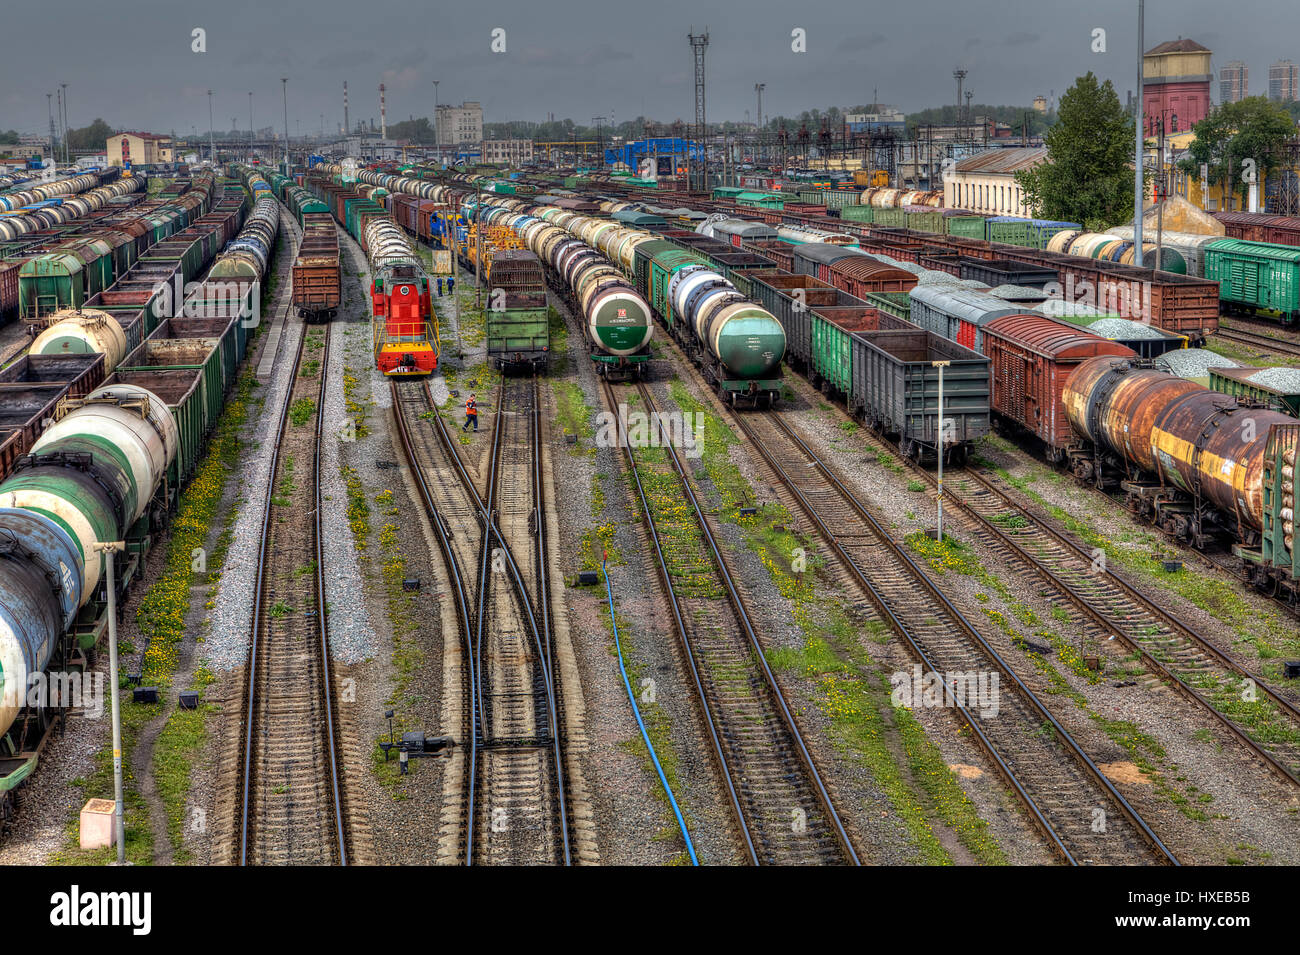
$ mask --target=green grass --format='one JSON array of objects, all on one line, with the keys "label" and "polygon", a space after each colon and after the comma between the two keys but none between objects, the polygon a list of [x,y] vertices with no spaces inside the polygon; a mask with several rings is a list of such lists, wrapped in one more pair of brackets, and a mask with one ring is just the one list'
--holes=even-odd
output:
[{"label": "green grass", "polygon": [[552,385],[557,407],[556,418],[564,434],[578,436],[577,444],[568,447],[572,454],[594,453],[595,448],[589,443],[595,432],[592,422],[592,412],[586,401],[585,396],[580,386],[576,382],[554,380]]},{"label": "green grass", "polygon": [[289,414],[291,424],[295,427],[299,427],[314,419],[316,409],[316,403],[313,399],[304,397],[296,400],[290,405]]}]

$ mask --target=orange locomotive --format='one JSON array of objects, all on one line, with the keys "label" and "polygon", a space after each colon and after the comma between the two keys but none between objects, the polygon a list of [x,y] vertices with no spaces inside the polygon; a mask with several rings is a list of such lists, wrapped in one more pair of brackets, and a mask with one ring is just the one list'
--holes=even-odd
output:
[{"label": "orange locomotive", "polygon": [[372,283],[371,289],[375,360],[379,371],[391,376],[408,376],[428,374],[436,370],[439,356],[437,322],[432,310],[429,280],[421,262],[404,235],[390,217],[372,218],[365,228]]}]

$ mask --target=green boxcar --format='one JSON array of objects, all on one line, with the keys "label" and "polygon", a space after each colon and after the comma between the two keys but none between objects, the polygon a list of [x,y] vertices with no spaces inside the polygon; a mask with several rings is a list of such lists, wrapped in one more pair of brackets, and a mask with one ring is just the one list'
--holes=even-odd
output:
[{"label": "green boxcar", "polygon": [[108,244],[101,242],[33,258],[22,264],[19,275],[19,303],[20,315],[25,318],[34,318],[50,314],[61,308],[83,306],[86,300],[111,285],[114,279],[112,251]]},{"label": "green boxcar", "polygon": [[1234,546],[1234,553],[1255,564],[1261,564],[1274,581],[1294,594],[1300,587],[1300,551],[1295,547],[1294,524],[1295,489],[1294,470],[1300,445],[1300,424],[1294,425],[1273,425],[1270,429],[1266,446],[1262,479],[1263,501],[1263,525],[1260,548],[1256,550],[1239,545]]},{"label": "green boxcar", "polygon": [[205,413],[204,403],[203,372],[202,367],[178,367],[174,368],[141,368],[130,371],[119,371],[116,375],[117,381],[146,388],[161,399],[172,413],[179,430],[179,444],[177,456],[168,468],[167,477],[173,495],[187,477],[192,474],[203,448]]},{"label": "green boxcar", "polygon": [[[824,203],[828,209],[838,209],[842,210],[848,207],[857,206],[860,202],[861,190],[826,190],[821,193]],[[842,212],[842,217],[847,218]]]},{"label": "green boxcar", "polygon": [[1219,282],[1220,300],[1240,310],[1262,310],[1279,313],[1288,323],[1300,317],[1300,248],[1234,239],[1225,239],[1206,244],[1203,253],[1204,278]]},{"label": "green boxcar", "polygon": [[877,211],[873,206],[858,204],[856,205],[844,205],[840,211],[842,220],[849,221],[867,223],[873,223],[875,220],[874,216]]},{"label": "green boxcar", "polygon": [[534,308],[509,308],[499,311],[490,309],[487,314],[486,329],[487,353],[498,367],[511,363],[512,356],[521,356],[520,360],[532,364],[544,361],[544,354],[549,351],[549,315],[546,306]]}]

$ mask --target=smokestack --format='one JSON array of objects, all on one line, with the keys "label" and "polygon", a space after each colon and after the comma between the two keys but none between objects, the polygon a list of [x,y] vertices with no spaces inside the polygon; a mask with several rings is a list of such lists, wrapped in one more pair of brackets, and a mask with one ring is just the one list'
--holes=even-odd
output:
[{"label": "smokestack", "polygon": [[386,139],[386,113],[385,90],[385,86],[382,82],[379,86],[380,101],[381,123],[380,127],[381,139]]},{"label": "smokestack", "polygon": [[348,96],[348,85],[346,80],[343,84],[344,124],[344,135],[350,135],[349,109]]}]

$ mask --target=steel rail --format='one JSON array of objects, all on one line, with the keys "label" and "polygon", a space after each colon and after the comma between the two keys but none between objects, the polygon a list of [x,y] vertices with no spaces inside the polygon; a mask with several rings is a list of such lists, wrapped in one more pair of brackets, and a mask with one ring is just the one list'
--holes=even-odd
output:
[{"label": "steel rail", "polygon": [[469,700],[469,723],[466,743],[469,755],[466,762],[467,858],[472,857],[480,715],[477,693],[476,662],[470,637],[471,619],[465,580],[451,544],[454,534],[445,524],[436,505],[420,464],[405,420],[401,411],[404,401],[398,379],[393,378],[389,381],[399,439],[426,513],[430,520],[449,574],[461,627],[461,633],[466,660],[466,684]]},{"label": "steel rail", "polygon": [[[484,530],[480,566],[480,581],[476,635],[476,658],[481,662],[482,641],[487,619],[486,599],[492,540],[496,541],[505,560],[537,654],[547,692],[549,721],[555,756],[553,760],[558,814],[560,819],[560,842],[565,865],[572,865],[572,850],[569,826],[565,776],[550,663],[544,651],[540,628],[526,587],[511,550],[501,533],[495,517],[495,498],[502,428],[499,421],[495,424],[489,462],[487,496],[481,495],[465,467],[434,403],[426,381],[424,386],[434,412],[433,419],[435,429],[464,487],[477,507]],[[478,680],[483,680],[483,668],[480,664],[477,668]],[[467,854],[466,865],[472,865],[472,855]],[[502,402],[498,399],[497,414],[501,414]],[[539,449],[535,445],[532,453],[537,454]],[[503,378],[501,394],[505,394]],[[482,697],[481,685],[477,692]]]},{"label": "steel rail", "polygon": [[[293,385],[305,350],[307,332],[304,327],[295,355],[292,377],[289,382],[277,426],[263,507],[261,538],[257,564],[246,692],[240,819],[240,866],[249,865],[250,807],[253,773],[253,752],[258,698],[256,686],[263,614],[268,582],[267,566],[271,556],[270,526],[276,478],[293,395]],[[320,456],[331,331],[326,326],[322,356],[315,428],[312,477],[314,506],[312,523],[316,558],[316,621],[319,640],[316,650],[320,657],[322,675],[321,688],[325,706],[325,736],[328,759],[335,833],[340,865],[347,865],[345,826],[333,709],[326,600],[324,583],[320,496]]]},{"label": "steel rail", "polygon": [[852,864],[859,865],[860,861],[790,711],[786,700],[766,659],[766,655],[735,582],[726,563],[670,436],[665,432],[662,420],[655,417],[655,403],[644,381],[636,381],[636,387],[652,420],[656,421],[663,439],[661,443],[666,449],[693,511],[742,630],[754,653],[754,657],[785,728],[795,746],[796,752],[843,853]]},{"label": "steel rail", "polygon": [[[1177,866],[1177,859],[1050,711],[951,601],[933,582],[824,462],[775,412],[768,412],[769,417],[836,490],[844,501],[869,526],[891,554],[908,568],[911,575],[1014,684],[1031,707],[1050,723],[1072,756],[1090,778],[1104,790],[1161,860]],[[837,535],[826,526],[817,511],[740,414],[734,414],[733,418],[785,487],[790,491],[850,572],[933,674],[940,671],[906,625],[892,612],[878,590],[840,543]],[[1053,846],[1072,866],[1079,863],[1045,815],[947,682],[945,691],[1029,810],[1037,826],[1046,833]]]}]

